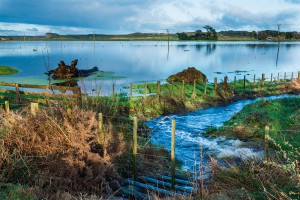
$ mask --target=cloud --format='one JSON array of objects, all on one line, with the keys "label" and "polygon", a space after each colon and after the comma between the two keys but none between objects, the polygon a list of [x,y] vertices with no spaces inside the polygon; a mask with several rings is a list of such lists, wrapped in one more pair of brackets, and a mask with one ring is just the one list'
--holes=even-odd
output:
[{"label": "cloud", "polygon": [[300,4],[300,0],[284,0],[287,2],[295,4]]},{"label": "cloud", "polygon": [[[294,24],[300,17],[300,7],[294,4],[300,3],[300,0],[278,0],[271,3],[267,0],[254,1],[250,0],[233,0],[229,1],[217,0],[152,0],[76,0],[32,0],[28,1],[20,0],[0,0],[0,18],[1,22],[0,29],[7,30],[14,30],[28,34],[35,32],[41,34],[48,32],[57,32],[60,34],[87,33],[97,32],[95,33],[113,34],[137,32],[165,32],[167,28],[174,32],[178,32],[201,29],[204,25],[209,24],[218,30],[235,29],[263,29],[275,27],[277,23],[280,23],[288,29],[300,29],[299,25],[288,26],[287,24]],[[10,26],[10,28],[4,28],[5,24]]]}]

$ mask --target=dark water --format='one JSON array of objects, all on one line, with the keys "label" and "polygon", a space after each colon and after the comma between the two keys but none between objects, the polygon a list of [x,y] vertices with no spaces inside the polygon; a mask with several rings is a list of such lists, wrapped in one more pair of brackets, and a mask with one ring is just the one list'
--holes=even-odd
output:
[{"label": "dark water", "polygon": [[[44,74],[48,68],[52,69],[56,68],[59,61],[63,60],[68,64],[75,59],[79,59],[78,66],[82,69],[86,69],[98,66],[100,70],[112,73],[101,73],[88,78],[81,79],[77,82],[89,93],[98,86],[102,85],[102,94],[109,94],[113,83],[116,83],[119,92],[126,91],[121,87],[133,82],[165,80],[170,75],[178,72],[189,66],[193,66],[200,70],[207,75],[210,82],[212,82],[214,77],[223,78],[226,74],[231,81],[235,75],[240,79],[245,75],[251,80],[254,73],[260,76],[264,72],[269,79],[270,73],[276,73],[280,72],[282,77],[285,71],[289,77],[292,72],[300,71],[299,54],[300,56],[300,43],[280,43],[280,51],[276,65],[277,52],[278,48],[277,43],[267,42],[170,42],[169,52],[167,42],[137,41],[117,42],[110,42],[62,41],[51,42],[43,41],[20,41],[18,42],[4,42],[0,43],[0,65],[14,66],[22,71],[18,74],[7,76],[1,76],[0,81],[25,83],[44,84],[48,84],[47,78]],[[235,70],[243,71],[238,73],[234,73]]]},{"label": "dark water", "polygon": [[[232,157],[240,159],[247,159],[251,158],[255,159],[259,159],[263,158],[263,150],[256,148],[252,148],[246,143],[239,140],[231,139],[226,139],[226,137],[209,138],[202,136],[206,129],[212,126],[218,127],[222,126],[224,122],[229,120],[233,115],[241,110],[245,106],[259,99],[254,100],[247,100],[241,101],[225,106],[220,106],[191,112],[184,115],[174,115],[158,117],[147,122],[147,124],[152,130],[152,143],[163,146],[170,150],[171,144],[171,123],[172,119],[176,119],[176,153],[175,151],[176,158],[182,161],[183,169],[190,171],[198,171],[199,167],[200,153],[200,146],[202,147],[203,153],[203,164],[205,165],[209,156],[218,159]],[[267,97],[266,100],[288,97],[300,97],[300,95],[281,95],[279,96]]]}]

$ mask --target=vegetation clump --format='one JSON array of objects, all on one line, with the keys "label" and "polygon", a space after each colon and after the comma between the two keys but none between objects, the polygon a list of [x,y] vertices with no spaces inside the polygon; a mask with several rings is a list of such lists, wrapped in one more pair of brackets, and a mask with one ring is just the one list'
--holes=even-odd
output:
[{"label": "vegetation clump", "polygon": [[9,75],[14,74],[20,72],[16,69],[11,67],[5,66],[0,66],[0,75]]},{"label": "vegetation clump", "polygon": [[30,115],[29,109],[22,109],[22,114],[11,112],[7,114],[0,107],[0,143],[2,144],[0,148],[0,172],[1,182],[20,184],[25,184],[31,186],[36,187],[36,194],[39,199],[56,195],[61,192],[67,192],[71,194],[76,194],[79,192],[87,194],[97,194],[103,196],[107,195],[118,189],[119,185],[118,182],[121,178],[113,164],[114,160],[124,148],[124,144],[121,138],[116,134],[113,139],[107,138],[107,144],[110,154],[109,156],[104,155],[104,148],[98,144],[97,120],[95,113],[91,111],[85,111],[75,107],[71,110],[67,111],[61,108],[54,108],[50,111],[41,109],[36,116]]},{"label": "vegetation clump", "polygon": [[187,83],[191,84],[195,81],[197,81],[199,83],[205,83],[207,82],[207,78],[205,74],[198,70],[193,67],[190,67],[176,74],[172,75],[167,78],[167,82],[171,83],[176,82],[182,82],[184,79],[185,83]]}]

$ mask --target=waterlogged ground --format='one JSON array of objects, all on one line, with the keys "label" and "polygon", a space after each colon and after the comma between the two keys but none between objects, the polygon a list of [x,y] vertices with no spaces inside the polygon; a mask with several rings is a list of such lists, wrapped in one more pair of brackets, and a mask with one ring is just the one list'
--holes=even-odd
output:
[{"label": "waterlogged ground", "polygon": [[[227,106],[220,106],[191,112],[184,115],[173,115],[158,117],[147,122],[147,124],[152,130],[152,143],[166,147],[169,151],[171,147],[171,123],[172,119],[176,119],[176,150],[175,152],[176,158],[182,162],[183,169],[192,172],[198,172],[200,164],[201,148],[203,157],[202,162],[204,167],[210,156],[217,159],[229,158],[246,159],[262,159],[264,154],[260,146],[252,142],[244,142],[234,139],[227,139],[226,137],[208,138],[203,136],[203,134],[208,128],[213,126],[217,127],[221,127],[225,121],[229,120],[233,115],[241,110],[245,106],[259,99],[253,100],[245,100],[234,103]],[[279,96],[267,97],[264,99],[268,100],[289,97],[295,97],[294,95],[281,95]],[[295,96],[300,97],[299,95]]]},{"label": "waterlogged ground", "polygon": [[7,76],[2,76],[0,81],[17,83],[48,84],[47,76],[44,73],[50,69],[55,69],[60,60],[64,60],[66,64],[70,64],[71,60],[78,59],[78,67],[81,69],[88,69],[96,66],[105,73],[78,80],[78,84],[90,94],[100,86],[102,87],[102,95],[109,95],[112,88],[112,84],[115,83],[117,93],[126,92],[123,87],[132,83],[141,83],[161,80],[162,82],[169,76],[189,67],[193,66],[207,75],[209,82],[213,82],[213,77],[218,77],[219,80],[227,76],[231,82],[234,76],[242,80],[245,74],[247,79],[252,79],[254,73],[259,77],[265,72],[267,80],[272,72],[275,74],[279,73],[282,79],[284,72],[287,72],[287,77],[291,77],[291,72],[297,73],[300,69],[298,56],[300,52],[300,42],[281,42],[278,49],[278,43],[270,42],[212,42],[198,41],[188,42],[178,41],[170,42],[169,49],[166,41],[99,41],[95,42],[91,41],[17,41],[14,42],[2,42],[0,45],[0,65],[11,66],[20,70],[20,73]]}]

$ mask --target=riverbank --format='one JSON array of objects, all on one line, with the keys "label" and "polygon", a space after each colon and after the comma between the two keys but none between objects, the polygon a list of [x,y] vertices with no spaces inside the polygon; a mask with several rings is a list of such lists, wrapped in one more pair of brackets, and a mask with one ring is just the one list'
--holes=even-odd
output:
[{"label": "riverbank", "polygon": [[300,111],[299,113],[300,102],[300,98],[285,98],[281,99],[267,101],[263,99],[252,104],[248,105],[235,115],[220,128],[213,128],[205,133],[206,136],[215,137],[225,136],[229,138],[240,139],[244,141],[254,141],[263,144],[265,137],[265,127],[269,126],[270,147],[268,160],[263,162],[252,160],[240,162],[239,165],[229,161],[226,168],[219,166],[215,161],[212,166],[213,174],[210,184],[211,190],[218,190],[221,197],[229,197],[234,196],[240,198],[247,197],[253,199],[275,198],[282,199],[299,199],[300,169],[299,165],[300,155],[299,150],[300,146],[299,142],[300,138],[299,130],[300,126]]}]

